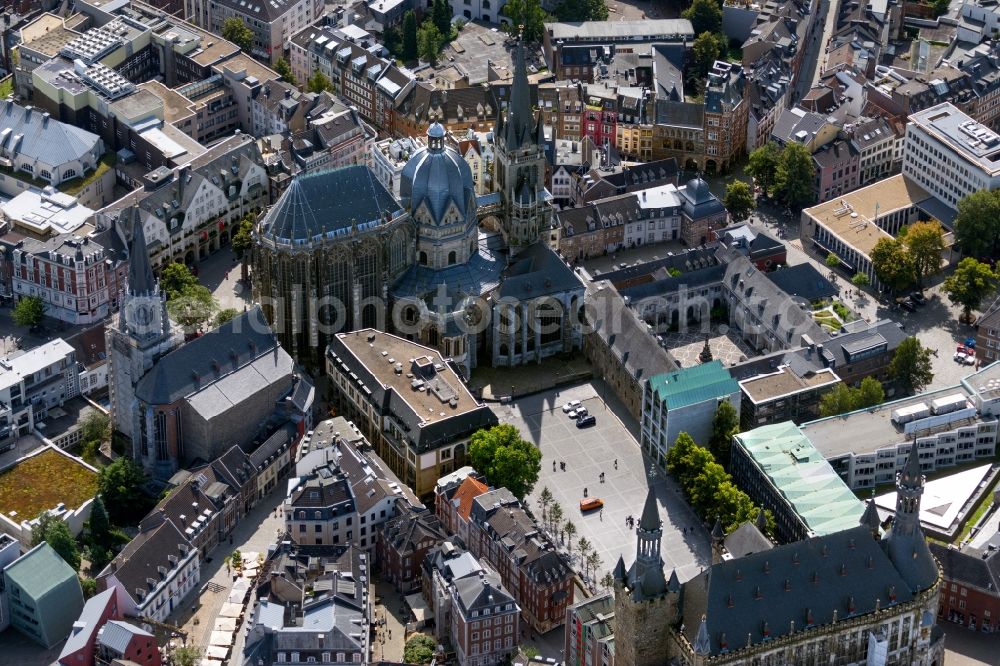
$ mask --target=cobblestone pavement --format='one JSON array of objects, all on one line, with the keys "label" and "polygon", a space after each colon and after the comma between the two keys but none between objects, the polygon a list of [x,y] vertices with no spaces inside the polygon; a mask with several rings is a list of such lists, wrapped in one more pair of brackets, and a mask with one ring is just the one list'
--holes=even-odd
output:
[{"label": "cobblestone pavement", "polygon": [[[626,516],[640,517],[648,487],[653,487],[659,501],[664,533],[661,550],[667,573],[674,568],[682,581],[690,579],[711,562],[708,533],[684,500],[675,482],[663,474],[654,471],[637,444],[638,425],[603,382],[596,380],[556,391],[548,391],[516,400],[514,404],[494,407],[501,422],[511,423],[520,429],[523,436],[538,445],[543,455],[541,473],[527,504],[539,521],[542,517],[536,496],[547,486],[562,507],[566,519],[572,521],[578,529],[578,538],[586,536],[603,561],[593,577],[597,580],[612,569],[621,555],[629,565],[635,558],[635,534],[626,524]],[[596,418],[597,425],[579,430],[560,408],[564,403],[578,398]],[[605,499],[604,510],[581,514],[578,505],[586,487],[589,496]],[[600,472],[605,472],[605,484],[599,481]],[[565,471],[560,469],[559,461],[567,463]],[[576,563],[576,545],[571,553]]]},{"label": "cobblestone pavement", "polygon": [[[723,325],[714,327],[708,340],[710,349],[715,360],[720,360],[724,366],[728,367],[757,355],[737,336],[729,332],[728,327]],[[671,354],[675,357],[682,367],[690,367],[701,363],[699,356],[704,349],[705,341],[705,335],[700,333],[666,333],[663,337]]]},{"label": "cobblestone pavement", "polygon": [[985,634],[981,632],[974,632],[949,622],[940,622],[946,634],[944,666],[995,666],[998,662],[997,656],[998,640],[996,634]]},{"label": "cobblestone pavement", "polygon": [[211,290],[221,309],[231,308],[242,311],[252,303],[249,289],[239,282],[241,275],[241,267],[228,245],[200,263],[198,278],[201,283]]},{"label": "cobblestone pavement", "polygon": [[[283,485],[279,484],[275,491],[263,498],[240,522],[234,530],[232,543],[220,544],[201,564],[201,575],[198,592],[187,598],[184,605],[178,609],[166,621],[188,632],[188,643],[204,649],[207,645],[216,620],[233,587],[235,575],[227,571],[224,561],[226,555],[236,550],[246,553],[256,553],[266,555],[268,547],[275,542],[279,530],[283,531],[284,523],[279,506],[283,498]],[[237,635],[237,646],[233,654],[241,653],[243,633],[242,628]]]}]

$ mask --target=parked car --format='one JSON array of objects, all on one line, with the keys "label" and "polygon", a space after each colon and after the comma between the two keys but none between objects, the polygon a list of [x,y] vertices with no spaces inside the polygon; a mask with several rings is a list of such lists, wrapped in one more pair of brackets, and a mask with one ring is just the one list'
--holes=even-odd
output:
[{"label": "parked car", "polygon": [[596,423],[596,419],[594,415],[586,415],[581,418],[577,419],[576,424],[577,428],[583,428],[587,427],[592,426]]},{"label": "parked car", "polygon": [[568,413],[580,407],[582,402],[579,400],[573,400],[563,405],[562,410],[564,413]]},{"label": "parked car", "polygon": [[977,362],[974,354],[968,354],[961,360],[961,364],[966,365],[973,365]]},{"label": "parked car", "polygon": [[964,345],[958,345],[956,352],[956,354],[974,355],[974,350]]},{"label": "parked car", "polygon": [[604,504],[603,500],[599,498],[588,498],[580,500],[579,504],[581,512],[586,512],[602,508]]},{"label": "parked car", "polygon": [[924,304],[927,299],[921,292],[917,291],[911,294],[910,297],[912,300],[920,304]]},{"label": "parked car", "polygon": [[964,353],[960,352],[956,352],[953,358],[954,361],[958,363],[963,365],[968,364],[966,360],[970,358],[970,356]]},{"label": "parked car", "polygon": [[900,306],[910,312],[915,312],[916,306],[909,300],[904,300],[900,302]]},{"label": "parked car", "polygon": [[586,416],[588,412],[587,408],[581,406],[574,410],[571,410],[568,414],[570,418],[577,419]]}]

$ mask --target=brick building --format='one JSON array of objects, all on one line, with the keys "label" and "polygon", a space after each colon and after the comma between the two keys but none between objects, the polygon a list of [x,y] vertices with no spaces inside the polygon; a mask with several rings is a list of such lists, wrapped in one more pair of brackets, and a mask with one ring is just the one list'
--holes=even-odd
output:
[{"label": "brick building", "polygon": [[452,642],[460,666],[494,666],[501,663],[517,649],[520,626],[519,608],[513,597],[504,587],[498,574],[492,571],[480,571],[478,575],[467,576],[454,582],[451,588],[452,604]]},{"label": "brick building", "polygon": [[400,508],[394,517],[386,521],[377,538],[377,559],[384,580],[392,583],[399,592],[410,593],[420,588],[422,577],[422,565],[430,550],[448,538],[436,514],[422,507],[416,508],[406,505]]},{"label": "brick building", "polygon": [[1000,557],[997,553],[1000,540],[996,535],[982,549],[969,547],[963,551],[937,543],[930,543],[930,549],[942,567],[942,582],[938,618],[986,633],[996,632],[1000,623]]}]

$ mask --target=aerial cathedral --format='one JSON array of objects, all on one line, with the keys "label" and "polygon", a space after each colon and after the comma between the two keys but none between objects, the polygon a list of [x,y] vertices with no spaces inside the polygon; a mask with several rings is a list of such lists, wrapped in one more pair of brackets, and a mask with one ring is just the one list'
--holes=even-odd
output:
[{"label": "aerial cathedral", "polygon": [[[308,367],[320,367],[331,336],[342,331],[376,328],[434,347],[468,377],[477,365],[508,366],[530,363],[580,347],[582,340],[580,317],[585,289],[573,270],[548,244],[552,218],[550,196],[544,185],[545,166],[543,124],[532,112],[523,44],[514,48],[514,77],[508,107],[497,116],[494,170],[497,192],[477,198],[470,167],[447,140],[447,129],[434,121],[427,130],[427,145],[414,153],[400,172],[399,200],[364,165],[300,174],[255,226],[252,262],[254,297],[260,301],[285,350]],[[488,216],[494,224],[481,224]]]}]

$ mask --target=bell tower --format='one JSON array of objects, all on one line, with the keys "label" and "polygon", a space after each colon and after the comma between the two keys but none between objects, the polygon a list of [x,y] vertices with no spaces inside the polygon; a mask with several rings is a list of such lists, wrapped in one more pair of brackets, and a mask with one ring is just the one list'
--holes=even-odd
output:
[{"label": "bell tower", "polygon": [[494,187],[502,196],[504,211],[500,227],[503,238],[513,253],[546,237],[551,224],[552,212],[545,186],[544,123],[540,112],[537,119],[532,112],[523,40],[519,40],[514,51],[514,71],[510,97],[506,110],[499,110],[495,131]]},{"label": "bell tower", "polygon": [[122,295],[118,314],[107,329],[106,341],[109,357],[109,390],[113,428],[133,441],[133,457],[146,468],[148,462],[143,454],[140,419],[142,410],[136,401],[135,390],[140,380],[153,366],[156,360],[175,346],[177,341],[171,333],[165,298],[154,278],[143,228],[141,211],[135,206],[122,210],[116,223],[118,234],[127,239],[128,263],[127,285]]},{"label": "bell tower", "polygon": [[671,573],[669,580],[664,577],[663,562],[660,553],[662,530],[655,491],[650,487],[637,529],[636,562],[626,571],[624,561],[620,558],[614,571],[615,617],[615,666],[658,666],[669,663],[669,627],[677,622],[681,588],[675,571]]}]

